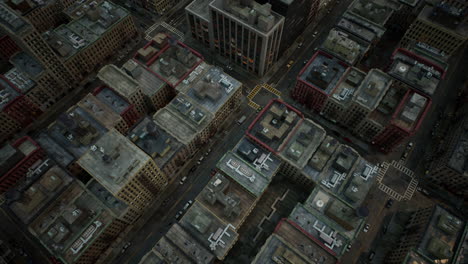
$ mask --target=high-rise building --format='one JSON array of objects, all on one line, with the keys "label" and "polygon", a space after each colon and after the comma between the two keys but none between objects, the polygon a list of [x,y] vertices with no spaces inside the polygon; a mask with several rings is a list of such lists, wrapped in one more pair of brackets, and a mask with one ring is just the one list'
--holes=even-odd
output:
[{"label": "high-rise building", "polygon": [[385,258],[385,263],[392,264],[402,263],[407,264],[412,263],[416,263],[422,260],[426,262],[428,260],[433,263],[441,262],[454,263],[454,257],[458,247],[458,243],[464,231],[464,227],[465,223],[461,219],[439,206],[434,206],[428,208],[420,209],[412,213],[410,218],[406,224],[404,232],[398,243],[390,253]]},{"label": "high-rise building", "polygon": [[405,47],[416,42],[422,42],[451,56],[465,43],[468,38],[468,29],[466,17],[466,6],[462,7],[462,8],[451,5],[445,1],[443,1],[433,6],[425,6],[416,19],[411,25],[400,42],[400,46]]},{"label": "high-rise building", "polygon": [[7,35],[2,35],[0,38],[0,60],[5,63],[9,60],[11,56],[20,50],[19,48],[13,40]]},{"label": "high-rise building", "polygon": [[162,14],[166,11],[167,11],[174,5],[178,3],[172,0],[132,0],[130,1],[125,1],[129,4],[135,7],[138,7],[143,8],[151,13],[158,12],[156,13]]},{"label": "high-rise building", "polygon": [[[202,0],[196,0],[186,7],[188,23],[193,36],[215,52],[221,56],[226,58],[232,63],[236,64],[242,68],[259,76],[264,76],[278,59],[280,54],[280,47],[284,24],[284,18],[275,12],[271,11],[271,4],[267,3],[262,5],[254,1],[216,0],[212,1]],[[208,36],[209,42],[208,46],[206,41]]]},{"label": "high-rise building", "polygon": [[347,33],[339,29],[333,28],[329,33],[328,37],[326,38],[321,47],[324,51],[336,57],[350,65],[355,65],[366,53],[369,48],[369,43],[356,36]]},{"label": "high-rise building", "polygon": [[133,221],[137,215],[145,210],[154,200],[160,192],[164,189],[168,182],[167,176],[158,168],[153,159],[136,146],[129,140],[112,128],[98,140],[87,151],[77,162],[87,173],[115,197],[121,200],[133,209],[124,218],[129,222]]}]

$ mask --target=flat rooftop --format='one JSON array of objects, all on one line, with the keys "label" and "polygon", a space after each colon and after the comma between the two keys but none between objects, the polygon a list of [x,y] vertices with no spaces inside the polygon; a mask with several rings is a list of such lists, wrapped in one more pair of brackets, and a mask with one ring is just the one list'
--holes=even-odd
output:
[{"label": "flat rooftop", "polygon": [[203,62],[195,68],[182,83],[177,86],[177,90],[187,95],[204,108],[214,114],[227,102],[236,91],[242,87],[242,83],[223,72],[222,68],[213,66]]},{"label": "flat rooftop", "polygon": [[95,180],[91,180],[86,184],[87,189],[99,200],[117,217],[122,217],[128,210],[128,205],[123,201],[117,198],[107,190],[100,184]]},{"label": "flat rooftop", "polygon": [[[164,259],[164,264],[166,263],[183,264],[190,264],[194,263],[175,245],[168,239],[167,238],[163,236],[156,244],[153,248],[152,251],[161,255]],[[153,262],[151,262],[147,264],[153,264]],[[146,262],[142,262],[144,263],[146,264]]]},{"label": "flat rooftop", "polygon": [[143,168],[150,158],[150,157],[117,131],[113,129],[104,135],[92,146],[88,150],[77,162],[78,164],[110,192],[115,195],[125,186],[128,181],[132,178]]},{"label": "flat rooftop", "polygon": [[304,120],[302,113],[285,103],[277,99],[273,99],[257,116],[256,118],[249,127],[245,134],[251,138],[251,139],[271,152],[276,153],[281,152],[284,148],[285,144],[289,141],[291,136],[294,135],[296,129]]},{"label": "flat rooftop", "polygon": [[133,95],[139,90],[139,83],[129,76],[122,70],[112,64],[108,64],[101,68],[98,73],[98,78],[102,81],[108,86],[116,91],[117,93],[126,98],[130,98]]},{"label": "flat rooftop", "polygon": [[330,98],[336,102],[346,107],[352,100],[354,94],[360,86],[366,75],[365,73],[358,69],[351,66],[345,73],[336,87],[332,93]]},{"label": "flat rooftop", "polygon": [[70,164],[75,160],[75,156],[52,138],[52,137],[47,134],[47,131],[43,131],[34,139],[38,142],[42,149],[44,149],[48,156],[56,162],[63,167],[67,167]]},{"label": "flat rooftop", "polygon": [[165,235],[166,239],[170,241],[173,245],[177,246],[178,250],[182,251],[189,259],[198,264],[207,264],[212,263],[215,257],[210,251],[211,250],[207,249],[185,229],[176,223],[169,229]]},{"label": "flat rooftop", "polygon": [[215,215],[221,220],[226,223],[232,224],[237,230],[248,215],[250,211],[255,204],[256,200],[255,196],[248,192],[239,185],[233,182],[228,178],[217,172],[197,197],[196,200]]},{"label": "flat rooftop", "polygon": [[356,92],[353,99],[355,102],[360,104],[364,107],[370,110],[374,110],[378,105],[382,98],[385,94],[392,83],[393,82],[392,78],[385,73],[379,70],[375,69],[371,69],[368,73],[361,85]]},{"label": "flat rooftop", "polygon": [[122,121],[122,117],[114,111],[107,105],[91,94],[88,94],[81,100],[76,104],[80,107],[86,111],[101,124],[108,129],[114,128],[118,123]]},{"label": "flat rooftop", "polygon": [[350,173],[336,194],[338,197],[352,207],[355,208],[359,207],[362,203],[367,195],[376,178],[378,171],[378,167],[375,165],[362,158],[360,158],[357,162],[352,173]]},{"label": "flat rooftop", "polygon": [[107,87],[104,87],[101,89],[96,93],[94,93],[95,97],[97,98],[108,106],[112,109],[118,114],[120,115],[122,114],[129,108],[130,104],[123,98],[117,93],[113,90]]},{"label": "flat rooftop", "polygon": [[319,50],[313,56],[299,74],[298,79],[324,94],[328,95],[332,93],[338,82],[348,67],[347,65],[338,59],[324,52]]},{"label": "flat rooftop", "polygon": [[317,150],[319,146],[326,136],[326,131],[319,125],[309,119],[305,119],[299,126],[286,144],[284,149],[279,155],[289,163],[295,166],[300,169],[304,168],[309,160],[313,154]]},{"label": "flat rooftop", "polygon": [[47,132],[50,137],[75,157],[78,158],[86,152],[91,145],[107,132],[107,129],[103,126],[84,110],[78,106],[74,106],[65,113],[61,114],[56,121],[49,126]]},{"label": "flat rooftop", "polygon": [[67,263],[72,263],[76,261],[84,251],[84,249],[98,237],[113,220],[109,212],[102,207],[100,202],[92,195],[88,193],[82,185],[75,181],[29,225],[30,232],[55,256]]},{"label": "flat rooftop", "polygon": [[464,127],[462,127],[463,131],[464,132],[460,133],[458,138],[453,139],[457,141],[456,146],[454,147],[448,162],[448,166],[454,170],[461,174],[463,174],[467,171],[468,167],[468,155],[465,150],[468,145],[468,129]]},{"label": "flat rooftop", "polygon": [[292,263],[297,264],[312,264],[317,263],[299,252],[295,249],[289,246],[287,242],[277,235],[273,233],[266,241],[257,254],[255,258],[251,263],[256,264]]},{"label": "flat rooftop", "polygon": [[401,103],[392,121],[396,125],[402,128],[407,131],[412,132],[416,131],[421,123],[431,104],[431,100],[427,97],[417,92],[409,91],[407,96]]},{"label": "flat rooftop", "polygon": [[326,171],[331,164],[331,159],[335,152],[341,144],[334,138],[330,136],[325,136],[327,137],[323,140],[318,148],[309,160],[307,164],[303,169],[303,173],[310,179],[314,182],[318,183],[321,179],[322,172]]},{"label": "flat rooftop", "polygon": [[20,70],[16,67],[14,67],[4,74],[4,77],[17,88],[19,89],[22,94],[25,94],[35,86],[36,86],[36,82],[31,79],[26,73]]},{"label": "flat rooftop", "polygon": [[186,145],[190,144],[211,121],[213,119],[213,115],[205,110],[190,98],[183,94],[179,94],[165,107],[157,111],[153,116],[154,121],[167,132],[184,144]]},{"label": "flat rooftop", "polygon": [[381,26],[384,26],[393,13],[399,5],[397,2],[382,0],[355,0],[348,8],[349,12],[350,12],[366,20],[371,23]]},{"label": "flat rooftop", "polygon": [[348,243],[348,239],[344,236],[334,227],[331,224],[324,221],[315,215],[305,208],[302,204],[298,203],[295,207],[291,213],[288,218],[303,230],[309,236],[313,237],[320,243],[321,243],[331,250],[335,255],[340,256],[344,251]]},{"label": "flat rooftop", "polygon": [[[140,261],[139,264],[165,264],[167,263],[159,252],[151,250],[146,254],[143,257]],[[173,263],[177,263],[175,262],[170,262]]]},{"label": "flat rooftop", "polygon": [[[61,25],[51,32],[47,32],[42,35],[56,53],[61,57],[67,59],[91,45],[111,29],[116,24],[130,14],[124,9],[108,1],[103,1],[99,3],[94,1],[86,5],[87,7],[75,12],[77,12],[70,23]],[[76,15],[76,14],[81,13],[80,15]]]},{"label": "flat rooftop", "polygon": [[394,82],[389,88],[378,104],[374,111],[369,114],[368,119],[372,120],[383,128],[390,124],[395,115],[400,109],[404,103],[405,99],[411,92],[411,88],[406,84],[402,82]]},{"label": "flat rooftop", "polygon": [[[262,5],[252,0],[249,5],[244,5],[239,1],[213,0],[209,5],[211,9],[215,9],[219,12],[221,12],[228,17],[233,20],[237,22],[236,24],[240,24],[263,35],[268,35],[272,33],[273,29],[277,27],[284,19],[282,16],[271,10],[271,4],[264,4]],[[248,19],[251,14],[255,15],[252,23],[249,19]]]},{"label": "flat rooftop", "polygon": [[438,68],[444,72],[446,72],[448,68],[448,62],[449,56],[444,52],[429,45],[423,42],[413,42],[408,45],[407,50],[412,53],[426,60],[430,64],[434,65],[434,68]]},{"label": "flat rooftop", "polygon": [[392,63],[388,72],[389,74],[431,96],[435,91],[439,83],[445,75],[445,71],[436,65],[417,55],[404,49],[399,49],[392,55]]},{"label": "flat rooftop", "polygon": [[135,59],[141,64],[146,66],[148,70],[166,83],[172,87],[176,87],[203,61],[203,57],[198,53],[183,43],[169,36],[165,36],[168,40],[166,45],[152,56],[145,57],[139,56],[135,56]]},{"label": "flat rooftop", "polygon": [[363,40],[353,35],[336,28],[334,28],[329,31],[329,33],[327,37],[321,46],[326,52],[337,57],[338,58],[351,65],[356,64],[359,59],[366,53],[370,45],[367,41],[363,41]]},{"label": "flat rooftop", "polygon": [[142,121],[135,126],[128,134],[130,140],[147,154],[152,157],[156,164],[162,170],[168,162],[182,149],[183,145],[162,129],[149,117],[145,117]]},{"label": "flat rooftop", "polygon": [[3,111],[9,104],[22,95],[17,88],[12,85],[5,77],[1,76],[0,77],[0,111]]},{"label": "flat rooftop", "polygon": [[453,260],[453,263],[456,264],[463,264],[468,258],[468,224],[465,225],[465,226],[463,235],[459,241],[457,247],[458,248],[455,256]]},{"label": "flat rooftop", "polygon": [[220,260],[223,260],[229,251],[238,239],[238,235],[235,229],[231,224],[223,222],[215,215],[201,204],[195,201],[194,203],[178,223],[184,229],[202,245]]},{"label": "flat rooftop", "polygon": [[148,69],[137,62],[133,59],[129,59],[122,67],[122,70],[126,72],[130,76],[139,83],[143,93],[151,98],[153,96],[166,86],[166,83],[148,70]]},{"label": "flat rooftop", "polygon": [[23,189],[19,190],[21,194],[19,199],[10,204],[10,208],[14,213],[23,223],[27,224],[50,202],[73,180],[66,172],[57,166],[53,166],[38,178],[35,182]]},{"label": "flat rooftop", "polygon": [[336,26],[364,40],[371,43],[382,37],[385,32],[385,28],[371,24],[369,22],[362,20],[358,17],[351,13],[345,12],[341,18],[337,23]]},{"label": "flat rooftop", "polygon": [[188,12],[192,13],[202,18],[206,21],[210,21],[209,10],[209,4],[214,0],[195,0],[190,3],[190,4],[186,6],[185,10]]},{"label": "flat rooftop", "polygon": [[30,25],[19,16],[13,10],[8,7],[6,3],[2,2],[0,4],[0,23],[6,28],[15,33],[19,33],[22,30],[29,26]]},{"label": "flat rooftop", "polygon": [[407,254],[405,258],[402,263],[405,264],[432,264],[427,259],[422,256],[417,252],[413,250],[410,250]]},{"label": "flat rooftop", "polygon": [[456,243],[460,238],[464,230],[464,222],[459,218],[453,215],[441,207],[435,206],[429,223],[417,248],[420,253],[432,261],[436,262],[440,260],[450,259],[451,261],[454,256],[456,249]]},{"label": "flat rooftop", "polygon": [[335,257],[334,253],[313,237],[310,236],[306,233],[296,224],[291,220],[286,218],[281,220],[275,230],[275,234],[282,238],[289,246],[295,249],[301,253],[314,263],[331,264],[338,263],[338,259]]},{"label": "flat rooftop", "polygon": [[[468,24],[466,21],[466,10],[462,10],[450,5],[449,3],[441,2],[433,6],[426,5],[423,9],[418,15],[418,19],[424,20],[432,24],[436,24],[450,30],[466,39],[468,36]],[[466,4],[464,8],[466,9]]]},{"label": "flat rooftop", "polygon": [[320,175],[320,182],[323,187],[326,188],[332,192],[336,193],[343,183],[350,175],[350,174],[360,157],[357,151],[349,146],[342,144],[340,144],[334,153],[329,161],[329,165]]},{"label": "flat rooftop", "polygon": [[13,65],[20,71],[27,74],[30,78],[39,78],[39,76],[43,73],[45,69],[39,61],[38,61],[32,56],[25,52],[22,51],[15,54],[11,57],[10,58],[10,63]]}]

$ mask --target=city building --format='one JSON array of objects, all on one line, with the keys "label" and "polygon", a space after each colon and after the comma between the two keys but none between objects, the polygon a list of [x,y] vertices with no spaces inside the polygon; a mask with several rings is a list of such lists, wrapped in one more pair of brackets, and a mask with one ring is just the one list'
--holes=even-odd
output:
[{"label": "city building", "polygon": [[17,80],[10,71],[7,75],[16,84],[11,83],[8,77],[0,75],[0,121],[2,125],[0,129],[0,143],[12,137],[14,133],[32,123],[38,116],[42,114],[42,110],[30,100],[24,94],[28,92],[31,87],[30,85],[17,82]]},{"label": "city building", "polygon": [[73,10],[71,14],[73,20],[67,24],[63,24],[53,30],[43,33],[43,37],[70,72],[80,80],[86,77],[97,69],[118,50],[124,46],[126,42],[135,37],[137,33],[132,16],[124,9],[108,1],[104,1],[100,3],[92,2],[88,4],[84,4]]},{"label": "city building", "polygon": [[8,62],[11,56],[15,54],[17,52],[21,50],[11,38],[10,36],[6,35],[2,35],[0,38],[0,60],[4,63]]},{"label": "city building", "polygon": [[460,46],[462,46],[468,38],[468,24],[466,20],[466,6],[462,8],[453,6],[445,1],[442,1],[433,6],[426,5],[419,14],[415,21],[411,25],[400,42],[400,46],[405,47],[415,42],[422,42],[432,47],[441,51],[450,56],[453,56]]},{"label": "city building", "polygon": [[443,188],[459,196],[466,198],[468,197],[468,178],[465,165],[466,161],[466,156],[465,151],[467,147],[468,139],[466,135],[468,127],[468,118],[463,117],[450,128],[442,148],[442,152],[440,156],[436,156],[436,159],[431,164],[426,180],[435,188]]},{"label": "city building", "polygon": [[292,97],[298,102],[316,111],[320,111],[324,105],[326,101],[349,66],[345,63],[334,57],[322,51],[317,51],[300,72],[297,78],[296,84],[291,93]]},{"label": "city building", "polygon": [[318,263],[327,264],[334,264],[338,263],[338,259],[330,249],[326,247],[315,238],[311,236],[302,228],[290,219],[282,219],[278,224],[273,234],[269,237],[256,256],[252,263],[254,264],[261,263],[278,263],[276,262],[285,263],[312,264]]},{"label": "city building", "polygon": [[326,52],[336,57],[350,65],[355,65],[366,53],[369,47],[369,43],[353,35],[340,30],[335,28],[330,31],[328,36],[322,44],[321,48]]},{"label": "city building", "polygon": [[171,7],[177,3],[173,1],[169,0],[132,0],[127,2],[126,6],[131,6],[143,8],[151,13],[156,12],[161,15],[166,11],[168,11]]},{"label": "city building", "polygon": [[93,91],[93,95],[99,100],[108,106],[123,119],[126,123],[128,128],[130,128],[140,120],[144,116],[139,111],[134,104],[131,104],[123,97],[113,89],[109,87],[105,86],[100,86]]},{"label": "city building", "polygon": [[395,50],[391,58],[392,62],[387,72],[388,73],[397,79],[421,91],[426,94],[433,95],[439,83],[445,76],[445,69],[430,61],[412,52],[405,49],[400,48]]},{"label": "city building", "polygon": [[[210,2],[203,0],[196,0],[186,7],[188,23],[193,36],[222,57],[228,59],[230,63],[236,64],[242,68],[259,76],[264,76],[278,59],[284,24],[284,17],[271,10],[271,4],[267,3],[262,5],[254,1],[249,1],[245,2],[226,0],[214,0]],[[209,46],[207,42],[207,36],[209,39]]]},{"label": "city building", "polygon": [[142,121],[135,126],[128,134],[130,140],[152,158],[160,170],[167,176],[171,182],[174,179],[178,170],[184,163],[188,155],[186,150],[182,144],[158,126],[156,124],[151,118],[145,117]]},{"label": "city building", "polygon": [[77,103],[77,106],[83,109],[102,125],[107,129],[110,129],[114,128],[122,134],[126,134],[127,130],[129,129],[127,124],[123,118],[115,112],[107,105],[91,94],[87,94],[82,100]]},{"label": "city building", "polygon": [[427,208],[420,209],[412,213],[410,218],[406,224],[404,232],[398,243],[385,259],[385,263],[393,264],[394,263],[414,263],[415,260],[422,259],[425,261],[421,263],[435,263],[440,262],[453,263],[457,249],[457,243],[461,238],[464,231],[464,223],[461,219],[439,206],[435,206]]},{"label": "city building", "polygon": [[23,137],[11,144],[5,144],[0,150],[1,155],[0,164],[0,186],[0,193],[3,194],[16,185],[20,181],[23,179],[40,164],[44,160],[46,155],[44,151],[35,141],[28,137]]},{"label": "city building", "polygon": [[132,222],[151,204],[160,192],[164,189],[168,182],[167,176],[162,173],[151,157],[146,154],[129,140],[115,130],[111,129],[99,139],[89,148],[85,154],[81,156],[77,162],[92,178],[88,180],[94,179],[115,197],[124,202],[131,207],[128,214],[123,217],[128,222]]}]

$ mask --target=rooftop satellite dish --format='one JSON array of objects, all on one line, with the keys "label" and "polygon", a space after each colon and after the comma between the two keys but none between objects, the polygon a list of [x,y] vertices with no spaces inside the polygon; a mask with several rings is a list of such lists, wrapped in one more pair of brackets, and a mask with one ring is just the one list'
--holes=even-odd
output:
[{"label": "rooftop satellite dish", "polygon": [[408,67],[405,65],[401,65],[400,67],[399,65],[398,71],[402,73],[406,72],[407,70],[408,72]]},{"label": "rooftop satellite dish", "polygon": [[316,202],[316,206],[320,208],[322,208],[324,206],[324,202],[321,200],[317,200]]}]

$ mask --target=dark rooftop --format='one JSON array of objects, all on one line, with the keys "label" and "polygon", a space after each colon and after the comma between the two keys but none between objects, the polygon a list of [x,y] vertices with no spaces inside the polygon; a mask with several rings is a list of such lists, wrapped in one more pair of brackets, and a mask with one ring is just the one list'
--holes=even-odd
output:
[{"label": "dark rooftop", "polygon": [[130,106],[128,102],[113,90],[108,88],[109,87],[103,87],[99,92],[94,95],[103,102],[110,107],[117,113],[120,115]]}]

